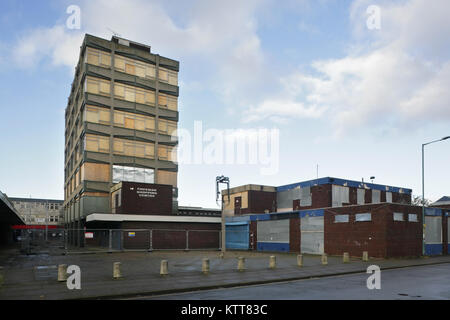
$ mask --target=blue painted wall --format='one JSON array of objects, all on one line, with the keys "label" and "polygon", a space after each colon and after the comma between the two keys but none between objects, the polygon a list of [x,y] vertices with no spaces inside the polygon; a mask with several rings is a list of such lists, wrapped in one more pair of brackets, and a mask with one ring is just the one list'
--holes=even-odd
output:
[{"label": "blue painted wall", "polygon": [[241,222],[230,222],[226,223],[226,249],[249,250],[249,226],[248,222],[243,221]]},{"label": "blue painted wall", "polygon": [[257,250],[260,251],[266,251],[289,252],[289,243],[278,243],[262,242],[258,242],[257,245]]},{"label": "blue painted wall", "polygon": [[425,255],[429,256],[436,255],[442,255],[443,251],[443,245],[441,244],[426,244],[425,247]]}]

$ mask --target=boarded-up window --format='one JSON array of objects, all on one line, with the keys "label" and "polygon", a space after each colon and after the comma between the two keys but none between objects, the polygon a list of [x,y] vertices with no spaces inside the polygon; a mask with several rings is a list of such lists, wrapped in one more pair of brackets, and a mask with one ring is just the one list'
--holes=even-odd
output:
[{"label": "boarded-up window", "polygon": [[163,170],[158,170],[157,173],[157,179],[156,183],[160,184],[164,184],[171,185],[175,187],[177,186],[177,173]]},{"label": "boarded-up window", "polygon": [[357,203],[358,205],[362,205],[365,204],[365,189],[359,189],[358,187],[357,192]]},{"label": "boarded-up window", "polygon": [[168,71],[166,69],[160,68],[159,71],[159,80],[166,82],[168,82]]},{"label": "boarded-up window", "polygon": [[396,221],[404,221],[404,215],[403,213],[395,212],[393,214],[393,220]]},{"label": "boarded-up window", "polygon": [[355,221],[358,222],[371,221],[371,213],[362,213],[360,214],[356,214],[355,217]]},{"label": "boarded-up window", "polygon": [[102,95],[107,96],[111,95],[110,94],[110,81],[108,80],[91,77],[87,77],[86,82],[86,91],[89,93]]},{"label": "boarded-up window", "polygon": [[349,222],[349,215],[347,214],[345,215],[336,215],[334,216],[335,218],[334,222],[337,223],[345,223]]},{"label": "boarded-up window", "polygon": [[342,206],[343,203],[349,203],[349,188],[344,186],[342,186],[332,185],[332,207],[338,207]]},{"label": "boarded-up window", "polygon": [[158,159],[163,160],[168,160],[168,150],[167,146],[161,145],[159,145],[158,148]]},{"label": "boarded-up window", "polygon": [[82,166],[81,175],[81,180],[95,181],[108,182],[110,178],[110,168],[109,164],[89,163],[85,162]]},{"label": "boarded-up window", "polygon": [[386,202],[388,203],[392,203],[392,193],[390,192],[386,192]]},{"label": "boarded-up window", "polygon": [[425,216],[425,226],[426,224],[425,233],[425,242],[428,244],[438,244],[442,243],[442,217],[438,216]]},{"label": "boarded-up window", "polygon": [[111,65],[111,57],[110,53],[96,49],[88,47],[87,48],[86,52],[87,52],[86,58],[87,56],[87,63],[99,66],[106,67],[110,67]]},{"label": "boarded-up window", "polygon": [[381,191],[379,190],[372,190],[372,203],[380,203],[381,201]]},{"label": "boarded-up window", "polygon": [[150,143],[116,138],[114,140],[114,153],[120,155],[124,155],[134,157],[139,157],[151,159],[154,159],[154,147],[155,149],[154,143]]}]

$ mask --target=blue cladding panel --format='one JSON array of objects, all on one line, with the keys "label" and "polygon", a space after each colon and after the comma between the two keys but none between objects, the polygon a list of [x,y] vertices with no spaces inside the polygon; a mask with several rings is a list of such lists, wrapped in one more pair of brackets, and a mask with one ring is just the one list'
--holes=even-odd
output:
[{"label": "blue cladding panel", "polygon": [[425,215],[430,216],[442,216],[442,209],[436,208],[425,208]]},{"label": "blue cladding panel", "polygon": [[[305,187],[317,185],[331,184],[352,187],[358,187],[362,188],[362,182],[360,181],[346,180],[337,178],[328,177],[306,181],[278,187],[276,188],[277,192],[288,190],[298,187]],[[390,186],[368,183],[365,182],[364,185],[371,189],[392,192],[398,193],[401,189],[406,194],[411,194],[412,190],[410,189]]]},{"label": "blue cladding panel", "polygon": [[289,243],[278,243],[262,242],[258,242],[257,245],[257,250],[260,251],[274,251],[285,252],[289,252]]},{"label": "blue cladding panel", "polygon": [[436,255],[442,255],[443,251],[443,245],[441,244],[426,244],[425,247],[425,255],[429,256]]},{"label": "blue cladding panel", "polygon": [[249,227],[248,223],[239,222],[231,225],[227,223],[226,228],[226,249],[232,249],[249,250]]},{"label": "blue cladding panel", "polygon": [[314,210],[308,210],[300,211],[299,214],[300,218],[307,217],[305,216],[314,217],[324,216],[324,209],[316,209]]}]

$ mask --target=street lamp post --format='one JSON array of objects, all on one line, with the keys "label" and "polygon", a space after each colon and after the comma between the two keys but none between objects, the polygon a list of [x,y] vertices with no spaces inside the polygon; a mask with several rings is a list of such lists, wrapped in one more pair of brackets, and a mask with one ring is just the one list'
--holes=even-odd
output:
[{"label": "street lamp post", "polygon": [[222,183],[227,185],[228,201],[230,200],[229,195],[230,197],[229,190],[229,178],[222,175],[223,176],[217,176],[216,179],[216,201],[217,203],[220,197],[221,203],[221,250],[222,254],[224,254],[226,250],[226,233],[224,209],[224,198],[219,190],[219,184]]},{"label": "street lamp post", "polygon": [[450,139],[450,136],[448,136],[443,138],[426,143],[422,144],[422,221],[423,229],[422,250],[422,254],[425,255],[425,227],[426,229],[425,220],[425,205],[424,180],[424,154],[425,146],[434,143]]}]

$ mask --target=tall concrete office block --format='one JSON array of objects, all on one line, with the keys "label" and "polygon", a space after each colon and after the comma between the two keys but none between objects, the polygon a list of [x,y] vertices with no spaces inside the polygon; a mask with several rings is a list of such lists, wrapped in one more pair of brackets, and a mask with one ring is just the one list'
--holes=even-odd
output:
[{"label": "tall concrete office block", "polygon": [[177,128],[179,116],[177,109],[179,91],[178,82],[179,62],[153,53],[148,46],[114,36],[110,41],[90,35],[86,35],[80,49],[80,55],[65,113],[65,179],[64,216],[65,226],[72,229],[80,229],[84,227],[85,217],[92,213],[111,213],[110,191],[113,185],[121,181],[173,185],[173,211],[177,210],[177,171],[176,152],[177,138],[174,132]]}]

